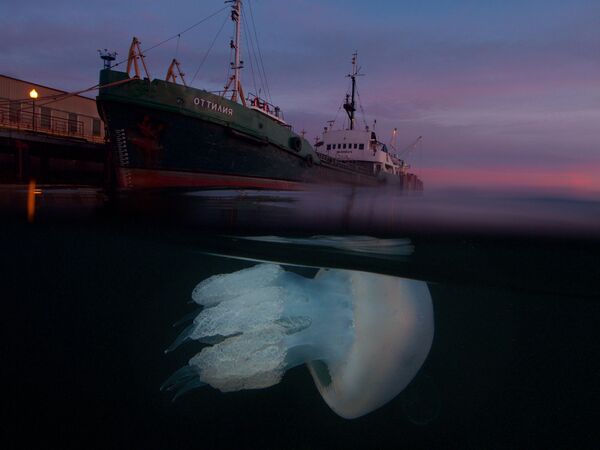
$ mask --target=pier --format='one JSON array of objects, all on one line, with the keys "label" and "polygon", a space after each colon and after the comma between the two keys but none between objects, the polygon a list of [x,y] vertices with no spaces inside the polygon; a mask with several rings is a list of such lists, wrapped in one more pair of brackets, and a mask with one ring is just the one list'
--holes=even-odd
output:
[{"label": "pier", "polygon": [[105,136],[104,125],[97,112],[94,99],[76,95],[37,84],[0,75],[0,183],[25,183],[32,179],[44,183],[101,185],[109,176],[108,163],[109,154]]}]

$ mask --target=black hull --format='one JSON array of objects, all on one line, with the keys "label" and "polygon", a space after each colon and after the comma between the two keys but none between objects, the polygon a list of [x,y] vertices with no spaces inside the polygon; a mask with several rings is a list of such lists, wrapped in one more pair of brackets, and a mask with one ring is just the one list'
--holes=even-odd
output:
[{"label": "black hull", "polygon": [[108,127],[117,174],[118,186],[124,188],[205,186],[203,187],[244,187],[298,189],[307,184],[346,184],[366,186],[375,186],[382,183],[377,177],[300,156],[289,149],[244,133],[227,126],[185,115],[136,105],[98,99],[99,110]]}]

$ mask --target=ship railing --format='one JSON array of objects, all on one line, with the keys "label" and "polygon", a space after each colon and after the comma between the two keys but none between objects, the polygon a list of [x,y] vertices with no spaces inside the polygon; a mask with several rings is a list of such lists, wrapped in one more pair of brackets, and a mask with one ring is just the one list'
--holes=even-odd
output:
[{"label": "ship railing", "polygon": [[287,125],[284,119],[283,114],[280,108],[270,103],[254,94],[249,93],[247,97],[247,101],[250,106],[250,108],[256,110],[281,123]]},{"label": "ship railing", "polygon": [[256,95],[250,92],[247,97],[247,102],[252,106],[270,114],[283,120],[283,115],[280,108],[272,104]]},{"label": "ship railing", "polygon": [[0,128],[22,131],[29,131],[37,133],[61,137],[79,138],[96,143],[104,143],[104,138],[100,135],[89,134],[85,133],[84,121],[70,119],[29,111],[25,109],[11,109],[9,105],[0,104]]},{"label": "ship railing", "polygon": [[366,175],[373,175],[372,171],[356,162],[350,160],[346,161],[334,158],[328,155],[318,152],[317,153],[320,160],[328,164],[356,172],[362,173]]}]

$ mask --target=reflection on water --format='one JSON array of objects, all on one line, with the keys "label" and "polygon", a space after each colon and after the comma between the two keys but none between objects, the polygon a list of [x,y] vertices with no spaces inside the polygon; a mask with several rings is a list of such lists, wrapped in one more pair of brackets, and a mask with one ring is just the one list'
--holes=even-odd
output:
[{"label": "reflection on water", "polygon": [[[389,237],[420,235],[426,233],[432,235],[489,235],[541,237],[598,237],[600,230],[600,195],[556,191],[443,190],[421,193],[405,193],[401,191],[369,188],[322,189],[296,192],[237,190],[219,190],[189,191],[183,190],[123,192],[116,196],[108,196],[102,191],[86,188],[38,186],[35,191],[35,216],[38,221],[57,220],[95,221],[99,217],[150,223],[157,223],[210,230],[260,234],[302,233],[340,235],[385,235]],[[31,206],[28,187],[0,187],[0,214],[25,219]],[[356,248],[364,244],[357,241]]]},{"label": "reflection on water", "polygon": [[[205,225],[222,226],[233,229],[262,231],[269,230],[280,231],[313,232],[325,231],[336,235],[342,230],[349,234],[384,234],[397,236],[399,232],[409,236],[415,233],[497,233],[526,234],[535,236],[584,234],[597,236],[600,231],[600,202],[598,196],[542,191],[517,192],[513,191],[475,191],[459,190],[437,191],[419,194],[369,188],[355,188],[297,192],[206,191],[185,193],[177,198],[180,212],[189,220]],[[167,208],[173,208],[172,197]],[[192,211],[202,211],[198,216]]]},{"label": "reflection on water", "polygon": [[[91,440],[106,448],[194,448],[201,444],[206,448],[383,448],[404,445],[411,448],[540,448],[593,448],[598,441],[596,400],[600,310],[600,216],[597,198],[553,193],[448,192],[406,196],[363,191],[334,191],[315,194],[241,191],[128,193],[108,202],[102,193],[91,189],[36,186],[33,223],[27,223],[28,189],[0,190],[0,235],[4,342],[4,372],[10,382],[3,404],[7,419],[5,433],[24,448],[38,447],[40,435],[46,448],[87,447]],[[380,369],[388,340],[373,340],[375,362],[355,365],[352,374],[366,377],[367,383],[346,383],[340,393],[354,396],[348,404],[362,406],[347,417],[367,413],[352,421],[342,420],[326,405],[337,405],[320,386],[343,374],[342,367],[357,341],[356,314],[360,306],[375,315],[374,306],[386,304],[388,282],[376,282],[365,296],[350,291],[356,273],[368,280],[395,280],[394,294],[415,283],[428,288],[435,317],[435,336],[417,373]],[[205,386],[173,401],[158,389],[170,375],[193,360],[201,363],[204,375],[170,380],[181,388],[188,381],[239,387],[276,383],[265,389],[243,389],[225,394]],[[165,356],[164,350],[182,331],[168,326],[190,311],[186,303],[198,282],[204,282],[194,296],[205,309],[193,312],[194,326],[182,335],[190,341]],[[280,353],[249,352],[240,364],[237,349],[228,365],[214,355],[202,361],[193,358],[227,346],[262,346],[274,338]],[[370,336],[389,336],[411,328],[382,326],[397,323],[389,311]],[[394,384],[374,401],[373,377]],[[239,337],[255,333],[257,328],[273,331],[267,341]],[[231,278],[245,270],[262,275],[233,283]],[[316,357],[320,362],[292,366]],[[387,354],[403,355],[402,346]]]},{"label": "reflection on water", "polygon": [[320,393],[331,408],[342,417],[355,418],[368,413],[393,399],[413,379],[428,354],[433,338],[433,312],[429,290],[424,282],[364,272],[321,268],[313,278],[303,277],[272,264],[262,264],[241,271],[209,278],[195,287],[192,296],[195,302],[204,307],[177,339],[170,351],[188,340],[214,344],[195,355],[162,386],[168,390],[176,390],[176,396],[207,383],[223,392],[270,387],[279,383],[286,370],[307,362]]},{"label": "reflection on water", "polygon": [[405,255],[410,255],[414,249],[409,239],[380,239],[370,236],[351,235],[347,236],[312,236],[308,238],[298,238],[275,236],[251,236],[239,237],[242,239],[268,243],[277,243],[291,245],[299,245],[319,247],[326,247],[340,251],[362,253],[377,256],[382,256],[386,255],[398,257]]}]

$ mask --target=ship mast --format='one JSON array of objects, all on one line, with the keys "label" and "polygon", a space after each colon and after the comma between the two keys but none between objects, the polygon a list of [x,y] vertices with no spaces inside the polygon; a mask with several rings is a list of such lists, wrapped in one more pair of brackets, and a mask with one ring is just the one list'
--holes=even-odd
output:
[{"label": "ship mast", "polygon": [[350,130],[354,130],[355,120],[355,116],[356,108],[355,104],[356,82],[356,76],[363,76],[359,72],[360,68],[357,66],[357,52],[354,52],[352,59],[352,73],[347,75],[347,77],[351,77],[352,85],[351,97],[347,93],[346,97],[346,101],[343,106],[348,115],[350,123]]},{"label": "ship mast", "polygon": [[243,62],[241,59],[240,42],[241,44],[241,24],[242,0],[227,0],[226,3],[231,3],[231,19],[235,24],[235,40],[230,40],[230,46],[234,51],[234,60],[230,63],[233,73],[229,79],[224,91],[223,96],[231,89],[232,93],[231,100],[237,101],[239,97],[243,105],[246,106],[246,103],[240,79],[240,71],[243,67]]}]

